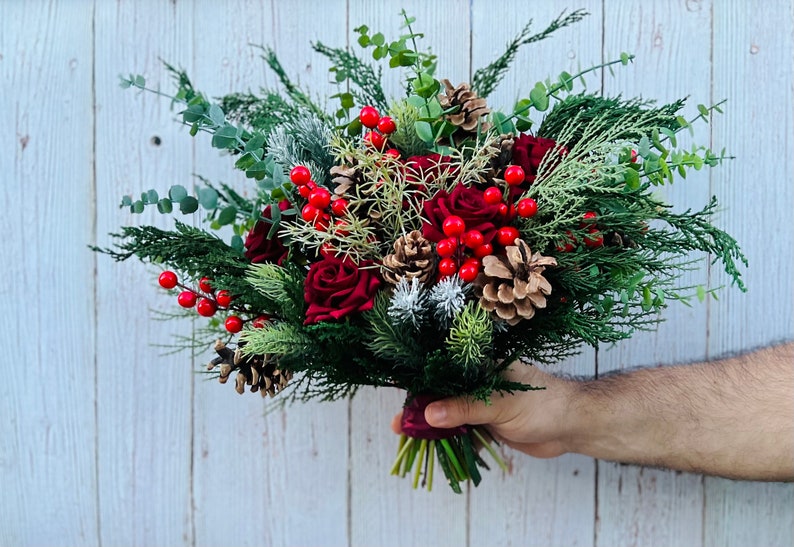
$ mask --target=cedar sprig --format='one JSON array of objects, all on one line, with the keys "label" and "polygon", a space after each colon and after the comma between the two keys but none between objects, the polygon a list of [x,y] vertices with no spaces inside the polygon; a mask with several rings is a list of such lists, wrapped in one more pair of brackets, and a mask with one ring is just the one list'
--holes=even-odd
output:
[{"label": "cedar sprig", "polygon": [[549,37],[555,31],[579,21],[590,14],[584,10],[580,9],[566,15],[564,11],[543,30],[539,33],[531,35],[530,30],[533,22],[531,19],[513,40],[509,42],[504,53],[487,66],[476,71],[472,79],[472,89],[482,98],[487,98],[503,79],[521,46],[537,42]]}]

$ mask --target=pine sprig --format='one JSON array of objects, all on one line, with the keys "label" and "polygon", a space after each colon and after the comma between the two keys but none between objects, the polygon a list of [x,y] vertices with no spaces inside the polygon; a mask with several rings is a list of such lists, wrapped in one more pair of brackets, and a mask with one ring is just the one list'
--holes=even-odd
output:
[{"label": "pine sprig", "polygon": [[446,341],[446,345],[448,349],[451,362],[461,368],[464,374],[471,376],[473,371],[489,359],[490,350],[492,346],[492,321],[487,311],[476,303],[470,301],[455,318]]},{"label": "pine sprig", "polygon": [[472,80],[472,89],[482,98],[488,97],[503,79],[521,46],[537,42],[549,37],[552,33],[559,29],[575,23],[586,17],[590,13],[580,9],[566,15],[564,11],[543,30],[539,33],[531,35],[530,30],[533,22],[531,19],[514,39],[508,44],[504,53],[486,67],[477,70],[474,74]]}]

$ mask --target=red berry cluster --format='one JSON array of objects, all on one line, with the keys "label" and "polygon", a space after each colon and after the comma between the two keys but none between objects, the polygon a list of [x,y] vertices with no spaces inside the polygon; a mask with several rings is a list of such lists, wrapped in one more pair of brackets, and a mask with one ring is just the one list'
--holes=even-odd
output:
[{"label": "red berry cluster", "polygon": [[[443,220],[442,229],[447,238],[437,242],[436,251],[441,258],[438,265],[439,274],[443,277],[447,277],[456,274],[465,282],[472,282],[478,276],[481,265],[481,258],[493,253],[493,246],[489,243],[485,243],[483,234],[477,230],[466,230],[465,222],[460,216],[452,215]],[[475,256],[465,257],[465,248],[471,249]]]},{"label": "red berry cluster", "polygon": [[[301,211],[301,217],[307,222],[312,222],[316,230],[325,231],[329,228],[331,217],[328,210],[336,217],[343,217],[347,212],[349,202],[343,198],[339,198],[332,200],[332,196],[329,190],[323,187],[319,187],[311,178],[310,170],[301,164],[291,170],[290,179],[298,188],[299,194],[307,200]],[[335,223],[337,230],[344,229],[345,222],[340,218]]]},{"label": "red berry cluster", "polygon": [[[197,290],[179,283],[177,275],[172,271],[163,271],[157,280],[161,287],[169,290],[177,287],[184,289],[177,295],[177,303],[184,308],[191,308],[195,307],[198,314],[204,317],[213,317],[219,308],[229,309],[233,299],[228,290],[222,290],[215,292],[208,277],[202,277],[199,281]],[[237,315],[229,315],[226,319],[224,325],[227,331],[231,333],[237,333],[241,331],[245,322]],[[255,318],[253,327],[261,327],[269,319],[266,315]]]},{"label": "red berry cluster", "polygon": [[[363,126],[371,130],[364,134],[363,140],[377,150],[382,151],[385,147],[387,140],[387,136],[396,131],[396,125],[393,119],[388,116],[381,117],[377,109],[371,106],[365,106],[360,110],[359,119]],[[391,149],[387,153],[393,155],[395,151],[399,154],[395,149]]]},{"label": "red berry cluster", "polygon": [[[520,200],[514,205],[510,196],[510,191],[507,192],[508,196],[507,203],[503,199],[503,193],[501,189],[495,186],[485,188],[483,196],[485,202],[492,205],[498,204],[502,215],[511,218],[517,214],[523,218],[529,218],[534,216],[538,210],[537,202],[531,198],[525,198]],[[505,171],[504,178],[509,186],[517,186],[524,182],[525,174],[523,169],[519,166],[515,165],[510,165]]]}]

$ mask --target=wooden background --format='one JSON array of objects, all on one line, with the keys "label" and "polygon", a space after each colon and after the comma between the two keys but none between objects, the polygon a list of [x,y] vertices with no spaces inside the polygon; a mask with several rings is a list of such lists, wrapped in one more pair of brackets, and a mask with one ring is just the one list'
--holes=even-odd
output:
[{"label": "wooden background", "polygon": [[[168,310],[175,304],[156,290],[153,272],[133,263],[118,265],[87,250],[87,243],[109,244],[108,232],[130,222],[169,222],[153,213],[134,218],[117,207],[121,194],[192,183],[192,172],[233,183],[242,180],[204,138],[193,139],[175,122],[167,100],[118,88],[118,73],[142,73],[153,86],[171,87],[159,58],[185,67],[200,89],[212,94],[276,84],[248,43],[273,45],[289,71],[318,94],[331,94],[326,62],[310,51],[310,39],[338,46],[354,39],[353,27],[364,23],[393,37],[398,30],[400,3],[360,0],[239,0],[190,2],[186,0],[3,0],[0,4],[0,231],[3,235],[2,332],[6,341],[0,386],[0,545],[580,545],[791,546],[794,542],[794,485],[749,483],[614,464],[574,455],[544,462],[510,452],[511,473],[490,472],[481,488],[456,496],[440,487],[430,495],[386,474],[397,443],[387,425],[402,400],[398,393],[366,391],[351,402],[298,406],[265,416],[259,396],[242,396],[197,374],[203,360],[182,355],[163,357],[153,345],[190,332],[191,325],[152,322],[149,309]],[[495,57],[531,16],[538,31],[564,8],[587,8],[590,18],[521,53],[511,73],[489,102],[507,106],[540,79],[615,58],[624,50],[638,55],[632,66],[589,79],[589,88],[668,100],[691,93],[690,115],[696,104],[728,98],[727,113],[699,130],[716,150],[726,146],[738,159],[670,187],[667,195],[682,207],[699,207],[715,192],[725,207],[716,221],[739,239],[752,265],[746,276],[749,293],[725,289],[719,301],[691,307],[673,306],[660,330],[608,350],[588,351],[559,370],[587,374],[623,367],[699,360],[794,338],[793,223],[794,202],[793,15],[791,0],[623,0],[532,1],[524,0],[404,0],[403,4],[441,58],[438,74],[459,82]],[[691,280],[721,285],[724,275],[704,268]]]}]

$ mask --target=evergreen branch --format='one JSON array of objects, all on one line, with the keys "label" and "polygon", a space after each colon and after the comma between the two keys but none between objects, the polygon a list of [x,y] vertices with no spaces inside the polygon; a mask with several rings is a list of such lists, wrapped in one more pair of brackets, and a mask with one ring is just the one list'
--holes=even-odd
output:
[{"label": "evergreen branch", "polygon": [[503,54],[486,67],[477,70],[474,74],[472,81],[472,90],[482,98],[486,98],[498,85],[503,78],[521,46],[540,41],[548,37],[557,30],[577,22],[590,14],[583,10],[577,10],[566,16],[564,11],[541,32],[530,36],[530,29],[533,21],[531,19],[514,39],[508,43],[506,50]]},{"label": "evergreen branch", "polygon": [[469,374],[487,359],[492,343],[492,322],[487,311],[477,303],[470,301],[454,319],[446,343],[452,363],[461,368],[465,374]]},{"label": "evergreen branch", "polygon": [[303,90],[289,78],[273,49],[269,47],[260,45],[255,47],[261,48],[262,52],[261,57],[276,75],[284,88],[287,94],[293,102],[301,108],[312,113],[321,119],[327,122],[332,121],[322,108],[315,104]]},{"label": "evergreen branch", "polygon": [[381,111],[388,110],[388,104],[381,84],[382,76],[382,68],[378,67],[377,72],[370,64],[365,62],[354,54],[342,48],[331,48],[318,41],[312,44],[313,49],[330,60],[338,71],[343,71],[347,79],[357,86],[358,90],[350,90],[360,105],[372,105]]}]

